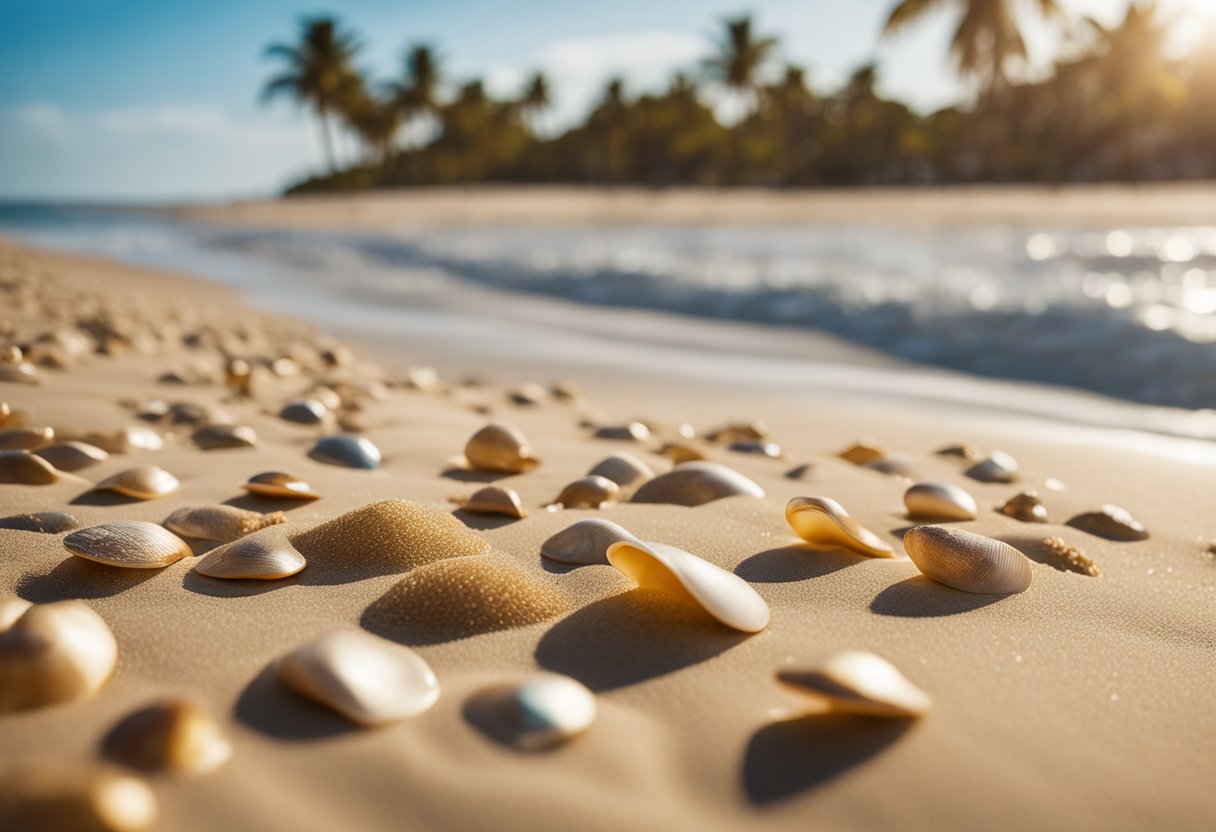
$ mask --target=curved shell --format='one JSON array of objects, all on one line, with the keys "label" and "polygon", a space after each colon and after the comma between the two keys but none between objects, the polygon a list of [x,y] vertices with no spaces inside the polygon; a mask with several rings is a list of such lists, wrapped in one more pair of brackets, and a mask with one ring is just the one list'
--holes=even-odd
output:
[{"label": "curved shell", "polygon": [[523,507],[521,500],[517,492],[510,488],[490,485],[478,490],[465,501],[462,506],[463,510],[474,513],[493,514],[523,519],[529,515]]},{"label": "curved shell", "polygon": [[[29,606],[0,633],[0,712],[36,708],[77,699],[93,694],[103,686],[114,670],[118,653],[117,643],[110,629],[99,615],[79,600]],[[10,606],[10,611],[5,617],[12,619],[17,607]]]},{"label": "curved shell", "polygon": [[328,420],[331,414],[328,408],[321,402],[315,399],[305,399],[287,403],[279,412],[279,417],[283,420],[299,424],[312,425],[322,424]]},{"label": "curved shell", "polygon": [[38,449],[35,453],[61,471],[76,471],[107,460],[110,456],[107,451],[91,444],[80,441],[68,441],[54,444]]},{"label": "curved shell", "polygon": [[64,547],[74,555],[103,564],[120,567],[141,569],[162,568],[192,554],[190,547],[173,533],[156,524],[140,521],[121,521],[90,527],[73,532],[62,540]]},{"label": "curved shell", "polygon": [[78,520],[71,514],[63,512],[37,512],[0,518],[0,529],[6,529],[51,534],[56,534],[76,528],[79,524]]},{"label": "curved shell", "polygon": [[275,663],[276,676],[288,688],[331,709],[361,725],[374,726],[390,723],[426,712],[439,698],[439,685],[434,673],[424,659],[411,649],[360,631],[336,629],[284,656]]},{"label": "curved shell", "polygon": [[1005,515],[1024,522],[1041,523],[1046,523],[1048,518],[1046,509],[1034,491],[1017,494],[1010,498],[1002,507],[1002,511]]},{"label": "curved shell", "polygon": [[607,503],[613,503],[619,501],[620,487],[613,481],[601,476],[588,476],[566,485],[552,504],[572,508],[598,508]]},{"label": "curved shell", "polygon": [[971,461],[980,461],[983,457],[982,452],[974,446],[967,443],[960,443],[951,445],[945,446],[935,451],[935,455],[954,457]]},{"label": "curved shell", "polygon": [[25,450],[0,451],[0,483],[11,484],[46,485],[57,482],[61,477],[60,472],[46,460]]},{"label": "curved shell", "polygon": [[551,560],[574,565],[608,564],[607,549],[613,544],[624,541],[629,542],[638,540],[630,532],[613,522],[597,518],[578,521],[552,536],[542,543],[540,552],[542,556]]},{"label": "curved shell", "polygon": [[1004,542],[960,530],[936,526],[919,526],[907,531],[903,540],[906,552],[923,574],[938,582],[962,591],[984,594],[1013,594],[1022,592],[1029,588],[1032,576],[1030,562],[1022,552]]},{"label": "curved shell", "polygon": [[885,455],[885,450],[873,440],[864,437],[838,453],[837,456],[855,465],[864,465],[882,459]]},{"label": "curved shell", "polygon": [[633,454],[619,452],[611,455],[598,463],[587,472],[587,476],[594,476],[603,477],[614,482],[623,489],[639,485],[654,478],[654,471],[644,462]]},{"label": "curved shell", "polygon": [[288,473],[270,471],[255,475],[242,485],[243,489],[255,495],[271,498],[305,500],[312,500],[319,499],[321,495],[315,492],[309,484]]},{"label": "curved shell", "polygon": [[143,780],[109,766],[84,766],[57,761],[53,764],[38,764],[7,772],[0,784],[0,828],[11,830],[53,830],[57,832],[144,832],[153,828],[158,818],[158,807],[154,792]]},{"label": "curved shell", "polygon": [[613,440],[644,441],[650,438],[651,433],[647,425],[641,422],[634,421],[623,425],[599,427],[595,432],[595,438]]},{"label": "curved shell", "polygon": [[959,521],[974,520],[978,512],[976,501],[967,491],[950,483],[930,482],[920,482],[908,488],[904,496],[904,501],[909,517],[943,521]]},{"label": "curved shell", "polygon": [[466,703],[465,714],[472,723],[498,742],[521,751],[541,751],[561,745],[583,733],[593,724],[597,711],[596,696],[586,687],[572,678],[554,673],[539,673],[521,682],[495,685],[477,692]]},{"label": "curved shell", "polygon": [[665,591],[698,605],[714,618],[729,627],[748,633],[759,632],[767,627],[771,615],[767,602],[745,581],[734,574],[676,547],[636,540],[613,543],[606,552],[609,563],[641,586]]},{"label": "curved shell", "polygon": [[24,360],[17,363],[0,363],[0,382],[22,383],[34,385],[41,384],[43,378],[34,365]]},{"label": "curved shell", "polygon": [[178,490],[180,483],[172,474],[157,466],[149,465],[126,469],[100,481],[95,485],[93,490],[107,490],[140,500],[150,500],[170,494]]},{"label": "curved shell", "polygon": [[195,571],[206,576],[221,579],[252,580],[278,580],[297,574],[305,568],[307,562],[303,555],[293,546],[283,530],[273,527],[238,539],[212,550],[202,557],[195,566]]},{"label": "curved shell", "polygon": [[761,422],[755,420],[751,421],[731,423],[708,433],[705,437],[708,441],[728,445],[743,441],[762,441],[768,438],[769,432],[766,426]]},{"label": "curved shell", "polygon": [[861,525],[836,501],[826,497],[795,497],[786,505],[785,514],[787,522],[799,537],[814,546],[831,549],[841,548],[869,557],[892,558],[897,556],[893,548],[871,531]]},{"label": "curved shell", "polygon": [[209,505],[184,507],[175,511],[166,518],[163,525],[176,534],[197,539],[229,542],[264,528],[285,523],[286,515],[280,511],[265,514],[228,505]]},{"label": "curved shell", "polygon": [[694,461],[706,460],[707,456],[702,450],[686,442],[670,442],[664,444],[657,452],[677,464]]},{"label": "curved shell", "polygon": [[188,700],[169,698],[152,704],[131,713],[114,726],[103,741],[103,752],[110,759],[130,767],[150,772],[163,771],[182,776],[204,775],[217,769],[230,759],[233,750],[219,725],[206,711]]},{"label": "curved shell", "polygon": [[50,427],[20,427],[0,431],[0,451],[23,450],[33,451],[46,446],[52,442],[54,437],[54,430]]},{"label": "curved shell", "polygon": [[764,498],[765,493],[759,485],[735,470],[721,464],[704,461],[694,461],[677,465],[673,470],[643,484],[635,493],[631,501],[637,503],[662,503],[689,506],[696,506],[724,498],[742,495]]},{"label": "curved shell", "polygon": [[369,470],[379,467],[383,457],[378,447],[365,437],[349,434],[340,434],[323,438],[317,442],[309,452],[310,457],[320,462],[338,466]]},{"label": "curved shell", "polygon": [[783,451],[780,445],[774,442],[768,442],[756,440],[745,440],[732,443],[728,449],[733,452],[759,455],[774,459],[779,459],[783,457]]},{"label": "curved shell", "polygon": [[540,463],[533,453],[524,434],[516,427],[502,423],[490,423],[476,432],[466,443],[465,458],[474,470],[501,473],[522,473],[535,469]]},{"label": "curved shell", "polygon": [[966,475],[978,481],[988,483],[1011,483],[1017,479],[1018,463],[1011,455],[999,450],[995,450],[986,458],[976,463],[966,471]]},{"label": "curved shell", "polygon": [[203,427],[193,433],[192,439],[201,450],[211,450],[237,448],[252,448],[257,446],[257,434],[250,426],[242,425],[215,424]]},{"label": "curved shell", "polygon": [[535,406],[544,402],[548,395],[544,387],[534,382],[529,382],[520,385],[507,393],[507,397],[512,403],[522,406]]},{"label": "curved shell", "polygon": [[928,694],[908,680],[898,669],[881,657],[865,651],[849,650],[836,653],[807,669],[783,669],[777,673],[777,680],[799,692],[813,697],[825,711],[871,717],[912,718],[923,716],[931,709],[931,699]]},{"label": "curved shell", "polygon": [[1099,510],[1080,514],[1070,519],[1067,525],[1096,536],[1118,541],[1135,541],[1147,539],[1149,534],[1145,527],[1126,510],[1111,504],[1105,504]]},{"label": "curved shell", "polygon": [[98,446],[110,453],[127,453],[133,451],[160,451],[164,446],[164,441],[158,433],[150,428],[140,425],[129,425],[115,431],[107,433],[89,433],[84,439],[90,443]]}]

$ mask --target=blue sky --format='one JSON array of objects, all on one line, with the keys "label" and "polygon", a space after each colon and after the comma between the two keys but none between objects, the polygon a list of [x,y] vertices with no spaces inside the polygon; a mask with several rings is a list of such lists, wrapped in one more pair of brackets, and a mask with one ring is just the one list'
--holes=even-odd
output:
[{"label": "blue sky", "polygon": [[[320,166],[313,124],[286,100],[265,108],[258,103],[258,88],[273,68],[260,54],[267,41],[292,39],[300,15],[331,11],[361,33],[365,45],[359,63],[382,77],[396,72],[404,44],[421,39],[439,44],[450,78],[485,77],[492,91],[507,93],[531,68],[544,68],[553,77],[558,101],[551,122],[561,124],[580,116],[606,77],[622,73],[634,90],[656,87],[676,68],[694,66],[708,48],[721,17],[750,10],[762,32],[780,35],[783,59],[807,65],[814,85],[826,90],[843,81],[851,68],[876,56],[882,64],[883,90],[927,109],[949,103],[962,94],[945,57],[952,16],[943,15],[888,43],[878,43],[880,25],[894,0],[753,0],[744,3],[697,0],[615,0],[609,3],[574,0],[367,0],[321,5],[284,0],[0,0],[0,197],[143,199],[216,198],[265,195]],[[1112,21],[1120,19],[1127,0],[1064,0],[1070,11]],[[1035,26],[1029,40],[1040,63],[1055,49],[1052,37]],[[1170,0],[1176,5],[1216,8],[1216,0]]]}]

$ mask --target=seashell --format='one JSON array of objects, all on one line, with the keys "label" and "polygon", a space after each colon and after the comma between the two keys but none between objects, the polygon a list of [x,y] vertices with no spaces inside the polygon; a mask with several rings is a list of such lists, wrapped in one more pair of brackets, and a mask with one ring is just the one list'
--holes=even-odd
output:
[{"label": "seashell", "polygon": [[24,360],[17,363],[0,363],[0,382],[21,383],[36,385],[42,383],[43,377],[34,365]]},{"label": "seashell", "polygon": [[90,433],[83,438],[88,442],[94,444],[112,454],[136,451],[146,451],[151,452],[161,450],[164,446],[163,440],[158,433],[148,427],[137,425],[130,425],[110,433]]},{"label": "seashell", "polygon": [[205,775],[219,768],[232,757],[232,748],[219,725],[205,710],[188,700],[169,698],[152,704],[131,713],[114,726],[102,742],[103,753],[111,760],[136,769],[152,772],[162,771],[181,776]]},{"label": "seashell", "polygon": [[465,713],[471,722],[497,741],[521,751],[542,751],[562,745],[586,731],[594,721],[597,711],[596,696],[586,687],[570,677],[552,673],[538,673],[521,682],[496,685],[477,692],[466,702]]},{"label": "seashell", "polygon": [[0,529],[5,529],[52,534],[56,534],[76,528],[79,524],[73,515],[62,512],[38,512],[0,518]]},{"label": "seashell", "polygon": [[327,707],[361,725],[371,727],[387,724],[423,713],[435,703],[439,696],[439,686],[435,674],[425,660],[411,649],[361,631],[336,629],[282,657],[273,665],[277,678],[292,691]]},{"label": "seashell", "polygon": [[54,444],[38,449],[35,453],[61,471],[76,471],[107,460],[110,455],[103,449],[85,442],[73,440]]},{"label": "seashell", "polygon": [[62,542],[65,548],[74,555],[100,563],[118,567],[144,569],[162,568],[192,554],[190,547],[173,533],[158,525],[142,521],[120,521],[77,530],[65,537]]},{"label": "seashell", "polygon": [[677,465],[672,471],[644,483],[633,496],[631,501],[637,503],[663,503],[687,506],[697,506],[719,499],[741,495],[764,498],[765,493],[761,487],[740,473],[723,465],[706,461],[693,461]]},{"label": "seashell", "polygon": [[163,523],[166,528],[185,537],[223,542],[229,542],[264,528],[285,523],[286,515],[280,511],[265,514],[228,505],[209,505],[184,507],[173,512]]},{"label": "seashell", "polygon": [[56,482],[61,478],[58,470],[44,459],[25,450],[0,451],[0,483],[36,485],[44,485]]},{"label": "seashell", "polygon": [[873,439],[863,438],[847,448],[839,452],[837,456],[855,465],[862,465],[882,459],[885,455],[885,451]]},{"label": "seashell", "polygon": [[1079,549],[1066,543],[1062,537],[1053,536],[1043,540],[1043,546],[1053,557],[1056,562],[1051,564],[1065,570],[1094,577],[1099,577],[1101,572],[1092,559]]},{"label": "seashell", "polygon": [[434,368],[427,366],[411,366],[405,371],[404,386],[408,388],[425,392],[434,392],[440,389],[440,381],[438,372]]},{"label": "seashell", "polygon": [[7,344],[0,348],[0,364],[17,364],[24,360],[24,352],[21,347],[15,344]]},{"label": "seashell", "polygon": [[171,474],[158,466],[146,465],[123,470],[98,482],[92,490],[107,490],[140,500],[149,500],[164,496],[177,491],[180,486],[179,481]]},{"label": "seashell", "polygon": [[595,432],[595,437],[600,439],[617,440],[644,441],[650,438],[650,429],[643,423],[635,421],[624,425],[599,427]]},{"label": "seashell", "polygon": [[693,445],[683,442],[669,442],[662,445],[658,452],[677,464],[694,461],[699,461],[707,459],[706,454]]},{"label": "seashell", "polygon": [[795,480],[803,480],[810,474],[814,466],[809,463],[797,465],[797,466],[785,472],[783,476],[788,479]]},{"label": "seashell", "polygon": [[63,601],[54,603],[30,605],[14,619],[16,607],[10,604],[4,617],[12,621],[0,634],[0,713],[42,707],[89,696],[101,688],[113,672],[119,650],[111,630],[97,613],[80,601]]},{"label": "seashell", "polygon": [[242,485],[243,489],[258,496],[283,499],[314,500],[320,497],[309,484],[290,474],[274,471],[259,473]]},{"label": "seashell", "polygon": [[508,397],[511,402],[517,405],[524,406],[535,406],[540,404],[546,399],[547,394],[544,388],[538,384],[532,383],[526,383],[517,387],[508,393]]},{"label": "seashell", "polygon": [[474,513],[494,514],[523,519],[529,515],[523,507],[519,495],[512,489],[499,486],[488,486],[479,490],[464,501],[462,506],[463,510]]},{"label": "seashell", "polygon": [[962,443],[943,447],[934,452],[934,455],[955,457],[972,461],[978,461],[983,459],[983,453],[976,447],[967,443]]},{"label": "seashell", "polygon": [[915,718],[927,714],[932,703],[929,695],[910,681],[888,661],[872,653],[856,650],[848,650],[835,653],[808,669],[782,669],[776,674],[779,681],[803,694],[810,695],[825,712],[873,717],[898,718]]},{"label": "seashell", "polygon": [[159,814],[154,792],[142,779],[105,766],[69,764],[58,761],[53,764],[39,764],[8,772],[0,784],[0,828],[8,830],[53,830],[57,832],[145,832],[154,828]]},{"label": "seashell", "polygon": [[1096,536],[1118,541],[1135,541],[1147,539],[1149,534],[1143,525],[1124,509],[1111,504],[1105,504],[1099,510],[1080,514],[1069,520],[1067,525]]},{"label": "seashell", "polygon": [[309,425],[319,425],[327,421],[331,415],[329,409],[317,399],[306,399],[287,403],[278,414],[281,419],[295,423]]},{"label": "seashell", "polygon": [[376,469],[383,459],[379,448],[367,438],[350,434],[340,434],[323,438],[316,443],[308,454],[311,458],[327,464],[360,469]]},{"label": "seashell", "polygon": [[623,489],[643,483],[655,477],[654,471],[644,462],[634,455],[623,452],[615,453],[601,461],[589,470],[587,475],[605,478],[614,482]]},{"label": "seashell", "polygon": [[920,476],[905,456],[897,455],[870,461],[862,464],[861,467],[894,477],[907,480],[915,480]]},{"label": "seashell", "polygon": [[555,381],[550,385],[549,392],[555,400],[567,402],[572,402],[581,398],[581,392],[575,383],[570,380],[563,379]]},{"label": "seashell", "polygon": [[29,602],[16,596],[0,596],[0,634],[7,630],[33,605]]},{"label": "seashell", "polygon": [[1044,486],[1049,490],[1059,492],[1064,492],[1068,490],[1067,484],[1054,477],[1049,477],[1044,480]]},{"label": "seashell", "polygon": [[232,359],[225,365],[225,384],[236,394],[242,396],[250,395],[253,376],[251,367],[248,362],[241,359]]},{"label": "seashell", "polygon": [[711,616],[727,626],[743,632],[752,633],[762,631],[769,624],[770,612],[767,602],[745,581],[734,574],[676,547],[634,539],[615,543],[607,548],[607,558],[610,564],[641,586],[662,590],[697,605]]},{"label": "seashell", "polygon": [[943,521],[962,520],[975,520],[978,510],[975,499],[967,492],[954,484],[933,482],[921,482],[912,486],[905,492],[904,501],[909,517]]},{"label": "seashell", "polygon": [[729,450],[734,452],[760,455],[775,459],[779,459],[784,455],[781,446],[774,442],[766,442],[754,440],[746,440],[732,443],[729,447]]},{"label": "seashell", "polygon": [[340,395],[336,391],[329,387],[325,386],[315,386],[307,393],[308,397],[320,403],[330,411],[337,411],[343,408],[343,401]]},{"label": "seashell", "polygon": [[938,526],[917,526],[904,535],[903,542],[906,552],[923,574],[938,582],[962,591],[984,594],[1013,594],[1025,591],[1031,584],[1030,562],[1022,552],[1003,542],[976,534]]},{"label": "seashell", "polygon": [[12,414],[12,410],[9,404],[4,401],[0,401],[0,424],[3,424]]},{"label": "seashell", "polygon": [[535,457],[525,437],[519,429],[511,425],[502,423],[490,423],[475,433],[468,441],[465,448],[465,457],[472,468],[479,471],[506,473],[521,473],[533,470],[540,464],[540,460]]},{"label": "seashell", "polygon": [[708,441],[728,445],[743,441],[761,441],[767,439],[769,435],[767,427],[761,422],[753,420],[749,422],[740,422],[729,424],[708,433],[705,437]]},{"label": "seashell", "polygon": [[1029,491],[1012,496],[1003,506],[1001,510],[1005,515],[1024,522],[1046,523],[1048,518],[1046,509],[1034,491]]},{"label": "seashell", "polygon": [[619,501],[620,487],[613,481],[601,476],[588,476],[566,485],[551,505],[559,505],[569,508],[598,508],[607,503],[613,503]]},{"label": "seashell", "polygon": [[245,536],[211,550],[195,566],[195,572],[217,579],[278,580],[297,574],[305,568],[307,562],[302,554],[292,546],[287,536],[281,529],[271,527],[262,531]]},{"label": "seashell", "polygon": [[257,443],[257,434],[251,427],[244,425],[216,424],[205,426],[194,432],[192,438],[196,445],[203,450],[211,450],[235,448],[254,448]]},{"label": "seashell", "polygon": [[632,534],[617,524],[607,520],[595,518],[578,521],[542,542],[540,554],[550,560],[574,565],[607,564],[607,548],[615,543],[637,541]]},{"label": "seashell", "polygon": [[54,431],[50,426],[34,428],[28,427],[13,428],[6,430],[0,430],[0,451],[23,450],[36,450],[49,444],[53,441]]},{"label": "seashell", "polygon": [[976,463],[965,472],[968,477],[986,483],[1008,483],[1013,482],[1017,479],[1018,465],[1015,459],[1010,455],[1002,451],[994,450],[987,458]]},{"label": "seashell", "polygon": [[894,558],[897,554],[885,541],[859,523],[836,501],[826,497],[795,497],[786,505],[785,516],[788,524],[801,538],[814,546],[831,549],[840,548],[870,557]]}]

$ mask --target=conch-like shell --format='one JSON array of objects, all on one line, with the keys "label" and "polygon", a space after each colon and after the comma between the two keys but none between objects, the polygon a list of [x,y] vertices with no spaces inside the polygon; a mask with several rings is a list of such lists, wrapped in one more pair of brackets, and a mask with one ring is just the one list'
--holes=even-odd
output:
[{"label": "conch-like shell", "polygon": [[909,517],[941,521],[958,521],[975,520],[978,510],[975,499],[963,489],[950,483],[930,482],[920,482],[908,488],[903,497]]},{"label": "conch-like shell", "polygon": [[145,832],[152,829],[157,820],[158,810],[155,794],[143,780],[108,766],[81,766],[60,760],[53,765],[41,764],[10,771],[0,783],[0,828],[14,832],[21,830],[46,830],[56,832]]},{"label": "conch-like shell", "polygon": [[314,500],[320,497],[309,484],[288,473],[271,471],[255,475],[242,485],[243,489],[258,496],[282,499]]},{"label": "conch-like shell", "polygon": [[190,547],[173,533],[158,525],[142,521],[119,521],[78,530],[68,535],[62,542],[65,548],[74,555],[103,564],[120,567],[142,569],[162,568],[192,554]]},{"label": "conch-like shell", "polygon": [[632,497],[631,501],[637,503],[663,503],[687,506],[697,506],[723,498],[742,495],[764,498],[765,493],[761,487],[741,473],[721,464],[704,461],[694,461],[677,465],[674,469],[643,484]]},{"label": "conch-like shell", "polygon": [[640,586],[662,590],[691,602],[728,627],[747,633],[759,632],[767,627],[771,614],[767,604],[746,581],[734,574],[676,547],[636,540],[617,542],[607,549],[608,562]]},{"label": "conch-like shell", "polygon": [[607,564],[607,549],[613,544],[624,541],[636,541],[635,537],[624,528],[613,522],[597,518],[578,521],[544,541],[541,546],[541,555],[551,560],[574,565]]},{"label": "conch-like shell", "polygon": [[54,483],[62,478],[61,472],[44,459],[25,450],[0,451],[0,483],[11,484],[46,485]]},{"label": "conch-like shell", "polygon": [[102,480],[95,485],[93,490],[107,490],[140,500],[149,500],[165,496],[178,490],[180,484],[176,477],[158,466],[146,465],[124,470]]},{"label": "conch-like shell", "polygon": [[528,515],[517,492],[510,488],[492,485],[481,488],[472,494],[462,505],[463,510],[474,513],[494,514],[523,519]]},{"label": "conch-like shell", "polygon": [[1135,541],[1147,539],[1149,534],[1145,527],[1126,510],[1116,505],[1105,504],[1099,510],[1080,514],[1070,519],[1067,525],[1096,536],[1118,541]]},{"label": "conch-like shell", "polygon": [[938,582],[962,591],[984,594],[1010,594],[1019,593],[1029,588],[1032,576],[1030,562],[1023,553],[1002,541],[955,529],[936,526],[917,526],[904,535],[903,542],[906,552],[923,574]]},{"label": "conch-like shell", "polygon": [[338,466],[370,470],[379,467],[382,460],[382,455],[378,447],[365,437],[349,434],[342,434],[323,438],[318,441],[309,452],[309,456],[316,460],[324,463]]},{"label": "conch-like shell", "polygon": [[849,650],[835,653],[808,669],[783,669],[776,674],[780,682],[815,699],[824,712],[850,714],[870,717],[913,718],[922,716],[929,711],[931,704],[930,696],[911,682],[896,668],[883,658],[865,651]]},{"label": "conch-like shell", "polygon": [[616,483],[622,490],[637,486],[654,478],[654,472],[647,464],[637,457],[628,453],[620,452],[615,453],[601,461],[587,472],[587,476],[597,476],[606,478]]},{"label": "conch-like shell", "polygon": [[895,551],[884,541],[851,517],[841,504],[827,497],[795,497],[786,505],[785,514],[787,522],[799,537],[814,546],[831,549],[842,548],[868,557],[891,558],[896,557]]},{"label": "conch-like shell", "polygon": [[490,423],[475,433],[468,441],[465,448],[465,458],[474,470],[501,473],[522,473],[535,469],[540,463],[533,453],[524,434],[516,427],[502,423]]},{"label": "conch-like shell", "polygon": [[54,430],[50,427],[21,427],[4,430],[0,430],[0,451],[25,450],[33,451],[46,446],[54,440]]},{"label": "conch-like shell", "polygon": [[235,448],[252,448],[257,446],[257,434],[250,426],[242,425],[215,424],[203,427],[193,433],[192,439],[201,450],[211,450]]},{"label": "conch-like shell", "polygon": [[103,751],[110,759],[136,769],[152,772],[162,771],[181,776],[204,775],[217,769],[231,758],[232,748],[217,722],[203,709],[188,700],[169,698],[140,709],[128,715],[111,730],[103,742]]},{"label": "conch-like shell", "polygon": [[1010,498],[1002,507],[1002,511],[1005,515],[1024,522],[1046,523],[1048,518],[1046,509],[1035,492],[1031,491],[1018,494]]},{"label": "conch-like shell", "polygon": [[230,505],[186,506],[173,512],[164,522],[164,526],[175,533],[186,537],[223,542],[229,542],[264,528],[285,523],[286,515],[281,511],[262,513],[243,509]]},{"label": "conch-like shell", "polygon": [[3,617],[12,623],[0,631],[0,713],[46,706],[89,696],[101,688],[113,672],[117,660],[118,648],[113,634],[102,618],[82,602],[74,600],[28,606],[14,618],[20,604],[6,603]]},{"label": "conch-like shell", "polygon": [[1009,454],[999,450],[993,450],[987,458],[976,463],[966,471],[966,475],[981,482],[990,483],[1009,483],[1017,480],[1018,462]]},{"label": "conch-like shell", "polygon": [[206,576],[222,579],[253,580],[278,580],[296,574],[306,567],[306,559],[292,544],[282,529],[271,527],[243,537],[209,551],[195,566],[195,571]]},{"label": "conch-like shell", "polygon": [[539,673],[521,682],[495,685],[478,692],[467,701],[465,712],[470,721],[497,741],[521,751],[541,751],[561,745],[586,731],[594,721],[597,710],[595,695],[582,684],[566,676],[550,673]]},{"label": "conch-like shell", "polygon": [[5,529],[25,531],[49,534],[56,534],[76,528],[80,524],[73,515],[63,512],[37,512],[28,514],[14,515],[0,519],[0,529]]},{"label": "conch-like shell", "polygon": [[607,503],[613,503],[619,501],[620,489],[616,482],[601,476],[588,476],[567,484],[551,505],[559,505],[569,508],[598,508]]},{"label": "conch-like shell", "polygon": [[98,463],[103,462],[109,458],[109,453],[103,449],[88,443],[77,441],[68,441],[54,444],[38,449],[35,453],[50,463],[56,468],[62,471],[76,471]]}]

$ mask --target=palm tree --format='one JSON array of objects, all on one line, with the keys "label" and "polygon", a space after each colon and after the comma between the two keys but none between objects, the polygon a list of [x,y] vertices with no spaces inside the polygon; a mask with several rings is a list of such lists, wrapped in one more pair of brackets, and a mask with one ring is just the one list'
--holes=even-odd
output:
[{"label": "palm tree", "polygon": [[757,38],[750,15],[723,19],[724,30],[718,44],[718,53],[706,60],[706,66],[711,76],[744,101],[744,116],[748,115],[755,107],[759,82],[758,72],[771,56],[777,45],[777,39],[773,37]]},{"label": "palm tree", "polygon": [[527,122],[531,122],[531,132],[536,133],[536,122],[541,114],[552,105],[552,100],[549,81],[544,72],[537,70],[526,81],[523,94],[517,103],[520,113]]},{"label": "palm tree", "polygon": [[299,42],[295,45],[275,43],[265,49],[266,56],[280,59],[285,65],[282,71],[266,82],[262,91],[263,101],[289,94],[299,105],[310,105],[318,118],[326,162],[330,172],[334,172],[334,157],[330,120],[339,106],[343,92],[357,75],[352,60],[360,45],[353,33],[344,30],[335,18],[322,16],[301,19]]},{"label": "palm tree", "polygon": [[437,113],[440,107],[439,90],[442,78],[440,57],[434,46],[426,43],[415,43],[408,47],[403,58],[403,74],[401,79],[390,84],[391,93],[401,109],[406,120],[422,115]]}]

